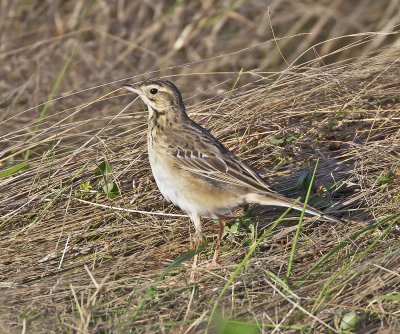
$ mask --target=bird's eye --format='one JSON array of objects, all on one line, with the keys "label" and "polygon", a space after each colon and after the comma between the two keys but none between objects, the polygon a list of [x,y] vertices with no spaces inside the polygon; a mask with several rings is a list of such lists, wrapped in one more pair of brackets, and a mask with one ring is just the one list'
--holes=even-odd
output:
[{"label": "bird's eye", "polygon": [[150,88],[150,92],[153,96],[154,95],[158,93],[158,89],[154,88],[152,88],[151,90]]}]

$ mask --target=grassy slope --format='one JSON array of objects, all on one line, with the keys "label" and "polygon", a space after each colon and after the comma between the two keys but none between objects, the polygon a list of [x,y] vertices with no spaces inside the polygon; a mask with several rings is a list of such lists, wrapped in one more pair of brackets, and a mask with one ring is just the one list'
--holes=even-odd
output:
[{"label": "grassy slope", "polygon": [[[246,69],[271,65],[263,62],[263,47],[176,69],[192,116],[264,174],[275,188],[292,197],[306,194],[297,186],[298,179],[312,172],[319,158],[310,202],[349,222],[345,226],[306,219],[301,229],[289,282],[284,283],[298,219],[279,221],[276,227],[270,224],[284,212],[267,208],[251,208],[244,219],[232,219],[240,229],[231,228],[224,238],[220,268],[210,272],[205,263],[211,258],[217,225],[209,221],[204,221],[208,244],[200,255],[200,272],[195,284],[187,285],[190,263],[190,234],[194,231],[180,210],[164,203],[151,178],[145,152],[145,115],[137,104],[120,113],[132,98],[118,92],[105,99],[104,94],[114,90],[108,86],[82,92],[82,88],[155,68],[147,64],[157,33],[169,26],[165,21],[171,15],[184,27],[189,23],[178,13],[191,10],[202,12],[183,53],[176,49],[153,66],[163,68],[180,62],[199,60],[219,52],[216,41],[239,22],[246,22],[236,33],[238,49],[248,45],[245,38],[254,27],[248,27],[239,2],[226,9],[218,6],[200,9],[180,5],[157,11],[143,6],[143,16],[134,4],[121,13],[105,5],[93,8],[52,8],[51,16],[37,16],[48,9],[44,5],[35,7],[33,18],[56,18],[51,25],[61,37],[47,41],[44,31],[20,27],[47,42],[17,51],[29,38],[16,29],[16,22],[2,20],[4,27],[16,34],[9,38],[9,48],[1,54],[10,68],[4,67],[5,86],[10,90],[1,99],[6,107],[2,115],[0,156],[3,166],[0,176],[0,330],[20,332],[25,327],[30,332],[71,332],[77,329],[87,333],[110,329],[124,334],[130,328],[138,332],[159,332],[161,327],[173,331],[203,331],[217,323],[221,312],[230,320],[246,321],[249,331],[256,327],[268,333],[279,324],[282,331],[337,332],[343,315],[353,310],[359,311],[361,332],[377,332],[380,327],[394,333],[399,330],[399,48],[389,47],[347,62],[322,66],[335,55],[288,68],[280,73],[248,72]],[[139,19],[155,12],[154,26],[141,30],[133,40],[146,48],[138,50],[135,44],[79,26],[92,21],[122,30],[116,36],[122,36],[124,29],[109,21],[115,14],[122,27],[146,22],[126,21],[130,14],[137,13]],[[106,178],[118,187],[120,195],[110,201],[103,191],[95,168],[106,160],[113,171]],[[197,38],[210,33],[208,22],[220,22],[220,29],[210,35],[209,45],[216,45],[210,54],[195,48]],[[159,49],[166,48],[181,32],[176,27],[159,38]],[[383,42],[380,36],[372,36],[356,50],[367,51]],[[21,15],[23,8],[9,6],[10,15]],[[80,92],[57,101],[53,98],[61,93]],[[5,169],[26,162],[24,168],[3,173]],[[145,213],[156,210],[172,214],[169,217]],[[37,60],[33,74],[25,59]],[[202,76],[195,76],[197,82],[183,74],[202,72]],[[230,91],[243,65],[237,89]],[[300,37],[304,51],[311,38]],[[106,206],[143,211],[131,213]],[[341,45],[324,46],[326,53]],[[344,55],[354,49],[348,46],[339,54]],[[17,91],[12,90],[13,81],[20,86]],[[227,68],[229,73],[213,73]]]}]

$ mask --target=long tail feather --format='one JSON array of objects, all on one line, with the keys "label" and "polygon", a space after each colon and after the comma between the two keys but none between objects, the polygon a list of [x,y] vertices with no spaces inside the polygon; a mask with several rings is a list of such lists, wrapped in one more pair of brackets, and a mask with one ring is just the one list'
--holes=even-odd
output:
[{"label": "long tail feather", "polygon": [[[295,202],[295,200],[284,197],[274,193],[262,194],[252,193],[247,196],[246,199],[248,203],[260,204],[265,205],[272,206],[291,207],[296,210],[302,211],[304,204],[300,202],[293,203]],[[307,205],[305,211],[305,212],[321,218],[329,220],[338,223],[345,223],[339,219],[332,216],[326,214],[312,207]]]}]

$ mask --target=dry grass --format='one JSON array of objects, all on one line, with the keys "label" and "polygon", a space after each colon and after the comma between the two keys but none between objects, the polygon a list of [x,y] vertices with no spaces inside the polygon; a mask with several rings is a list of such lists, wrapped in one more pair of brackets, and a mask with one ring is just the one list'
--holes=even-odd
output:
[{"label": "dry grass", "polygon": [[[351,8],[338,0],[332,5],[271,1],[271,20],[275,36],[293,36],[279,41],[264,42],[271,37],[266,8],[255,1],[201,2],[197,4],[134,2],[128,5],[78,1],[63,5],[38,2],[30,7],[10,1],[1,3],[0,13],[5,43],[0,51],[2,62],[1,87],[0,150],[1,173],[13,166],[24,167],[1,178],[0,221],[0,332],[149,332],[203,332],[233,321],[246,322],[246,331],[339,333],[341,318],[353,310],[359,312],[359,333],[395,333],[399,331],[399,291],[400,121],[400,51],[398,34],[361,34],[340,38],[309,48],[318,41],[361,31],[388,30],[399,20],[393,10],[399,1],[369,1]],[[231,219],[240,231],[227,230],[221,256],[221,268],[209,271],[205,264],[210,259],[217,225],[210,221],[204,221],[208,244],[201,253],[202,266],[196,283],[188,285],[192,227],[178,209],[164,202],[151,177],[145,149],[145,115],[139,104],[125,108],[133,97],[118,90],[118,82],[132,75],[137,80],[158,69],[182,87],[189,114],[260,171],[276,189],[292,197],[306,193],[298,187],[298,179],[311,171],[319,160],[310,203],[349,221],[345,226],[307,219],[302,227],[291,276],[284,281],[298,220],[286,218],[271,228],[283,211],[254,207],[241,218]],[[108,177],[121,194],[111,200],[104,193],[95,169],[105,160],[113,171]],[[285,64],[278,51],[277,43],[289,66],[279,69],[278,64]],[[379,21],[367,13],[372,10],[381,12]],[[300,35],[309,30],[313,35]]]}]

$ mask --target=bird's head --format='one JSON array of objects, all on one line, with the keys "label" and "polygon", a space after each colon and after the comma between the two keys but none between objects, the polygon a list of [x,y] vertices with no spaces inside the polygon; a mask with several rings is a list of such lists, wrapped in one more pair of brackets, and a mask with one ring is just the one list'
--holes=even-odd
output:
[{"label": "bird's head", "polygon": [[171,81],[163,79],[150,79],[138,84],[125,84],[123,87],[137,94],[147,106],[151,117],[154,113],[167,114],[173,113],[174,114],[182,114],[186,115],[185,108],[180,91],[178,89]]}]

